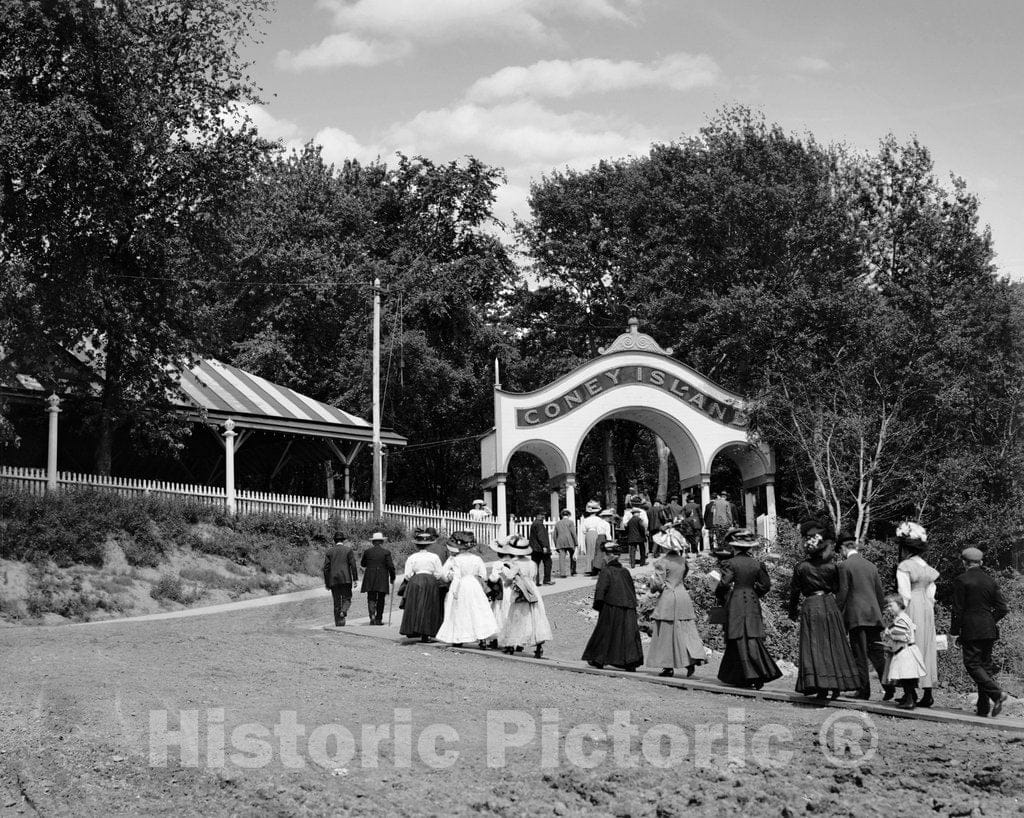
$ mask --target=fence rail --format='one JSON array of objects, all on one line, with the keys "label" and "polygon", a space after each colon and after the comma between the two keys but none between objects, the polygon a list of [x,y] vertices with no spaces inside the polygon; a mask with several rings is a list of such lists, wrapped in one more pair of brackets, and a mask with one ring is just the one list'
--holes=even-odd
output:
[{"label": "fence rail", "polygon": [[[358,521],[369,521],[374,518],[372,503],[243,490],[236,491],[236,514],[280,513],[322,520],[340,518]],[[222,508],[226,506],[226,493],[223,487],[196,485],[159,481],[64,472],[57,472],[57,487],[90,488],[126,497],[151,496],[194,501]],[[472,520],[468,513],[392,504],[382,506],[382,515],[408,529],[431,526],[442,532],[471,530],[479,542],[488,543],[498,536],[500,526],[497,520]],[[41,497],[46,491],[46,473],[43,469],[19,467],[0,467],[0,481],[16,489]]]}]

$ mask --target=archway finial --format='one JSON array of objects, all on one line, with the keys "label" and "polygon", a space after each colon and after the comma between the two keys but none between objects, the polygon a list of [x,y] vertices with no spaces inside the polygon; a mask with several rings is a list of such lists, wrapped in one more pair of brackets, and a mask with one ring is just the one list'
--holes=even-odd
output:
[{"label": "archway finial", "polygon": [[639,332],[639,320],[634,316],[629,318],[627,331],[619,336],[607,347],[601,347],[598,351],[601,356],[624,351],[642,351],[670,356],[674,353],[672,348],[662,348],[652,336]]}]

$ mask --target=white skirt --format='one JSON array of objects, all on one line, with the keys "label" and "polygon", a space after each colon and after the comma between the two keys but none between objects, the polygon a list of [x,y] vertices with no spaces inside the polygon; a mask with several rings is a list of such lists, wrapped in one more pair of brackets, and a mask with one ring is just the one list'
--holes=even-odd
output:
[{"label": "white skirt", "polygon": [[498,629],[494,614],[489,604],[481,583],[473,576],[466,577],[456,576],[453,580],[445,597],[444,606],[444,619],[440,629],[436,635],[437,640],[452,644],[457,644],[488,639],[496,634]]}]

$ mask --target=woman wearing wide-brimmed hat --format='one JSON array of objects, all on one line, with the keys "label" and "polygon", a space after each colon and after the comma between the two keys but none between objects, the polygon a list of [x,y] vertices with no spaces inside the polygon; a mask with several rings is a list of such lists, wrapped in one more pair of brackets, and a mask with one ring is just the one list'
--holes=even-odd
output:
[{"label": "woman wearing wide-brimmed hat", "polygon": [[820,698],[837,698],[840,691],[860,689],[860,675],[850,647],[844,622],[835,597],[839,587],[839,572],[832,556],[836,537],[830,526],[817,520],[805,520],[800,527],[800,532],[805,541],[805,559],[794,568],[790,593],[789,616],[792,621],[800,621],[799,657],[796,692]]},{"label": "woman wearing wide-brimmed hat", "polygon": [[496,621],[496,635],[491,641],[491,647],[498,647],[500,635],[507,620],[509,610],[513,601],[512,582],[517,572],[515,547],[529,555],[530,551],[528,541],[518,535],[512,534],[494,541],[488,547],[498,555],[499,561],[491,565],[488,577],[488,586],[491,591],[488,595],[491,601],[491,609]]},{"label": "woman wearing wide-brimmed hat", "polygon": [[[598,554],[602,550],[598,544],[602,537],[606,540],[611,538],[611,532],[606,520],[600,518],[601,506],[596,500],[589,500],[585,507],[585,512],[580,528],[582,539],[579,546],[578,571],[592,576],[598,573],[603,562],[603,552],[599,559]],[[598,560],[595,568],[595,560]]]},{"label": "woman wearing wide-brimmed hat", "polygon": [[543,658],[543,644],[553,637],[542,597],[537,587],[538,565],[533,559],[530,544],[526,538],[512,535],[504,548],[511,558],[510,562],[502,567],[500,574],[503,584],[503,593],[510,599],[505,618],[499,622],[497,645],[509,654],[533,646],[535,658]]},{"label": "woman wearing wide-brimmed hat", "polygon": [[469,531],[459,531],[450,536],[447,546],[451,556],[443,567],[443,578],[451,582],[444,603],[444,619],[436,635],[437,640],[459,646],[467,642],[477,641],[483,648],[487,640],[497,633],[497,624],[484,590],[487,578],[487,570],[480,556],[469,552],[476,544],[475,535]]},{"label": "woman wearing wide-brimmed hat", "polygon": [[629,570],[622,566],[618,559],[619,547],[612,539],[603,544],[606,561],[598,579],[594,594],[593,608],[598,611],[597,624],[587,644],[582,658],[591,665],[599,668],[609,664],[632,672],[643,663],[643,653],[636,608],[637,604],[635,585]]},{"label": "woman wearing wide-brimmed hat", "polygon": [[734,555],[721,563],[722,576],[716,591],[726,610],[726,623],[724,627],[725,649],[718,673],[719,680],[732,686],[759,688],[765,683],[783,676],[764,644],[765,631],[760,600],[772,587],[766,568],[750,553],[761,544],[756,535],[745,529],[730,529],[720,544],[724,549],[731,549]]},{"label": "woman wearing wide-brimmed hat", "polygon": [[687,677],[693,674],[695,666],[706,662],[707,654],[696,627],[694,606],[684,582],[690,569],[684,553],[688,543],[675,529],[674,521],[663,522],[661,531],[654,535],[654,541],[665,553],[654,562],[650,588],[660,593],[651,617],[654,627],[646,664],[650,667],[662,667],[661,676],[673,676],[675,668],[685,668]]},{"label": "woman wearing wide-brimmed hat", "polygon": [[442,606],[439,582],[442,576],[443,566],[436,554],[426,549],[437,540],[436,535],[424,529],[417,529],[414,535],[414,542],[418,550],[405,560],[403,587],[404,608],[400,631],[403,636],[418,638],[423,642],[430,641],[436,634],[442,623]]},{"label": "woman wearing wide-brimmed hat", "polygon": [[927,533],[923,526],[913,522],[904,522],[899,525],[896,532],[901,560],[897,567],[896,577],[898,591],[904,602],[907,614],[915,626],[914,640],[924,660],[926,672],[919,682],[923,694],[916,707],[930,707],[934,702],[932,690],[937,680],[937,663],[934,603],[938,571],[926,562],[924,555],[927,551]]}]

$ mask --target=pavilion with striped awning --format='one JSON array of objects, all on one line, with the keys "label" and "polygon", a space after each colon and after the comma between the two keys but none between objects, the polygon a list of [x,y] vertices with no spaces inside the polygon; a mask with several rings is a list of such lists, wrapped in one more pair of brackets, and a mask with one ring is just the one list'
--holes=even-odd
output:
[{"label": "pavilion with striped awning", "polygon": [[[305,466],[307,482],[303,493],[312,493],[308,483],[310,466],[322,475],[318,481],[327,497],[335,497],[334,476],[344,478],[337,494],[346,499],[352,498],[351,467],[358,456],[372,444],[372,425],[365,419],[216,359],[205,358],[176,373],[177,388],[170,398],[178,413],[202,433],[192,435],[173,466],[166,459],[135,457],[121,448],[122,471],[148,477],[164,477],[174,468],[198,484],[223,480],[230,499],[235,489],[235,456],[245,447],[239,488],[279,489],[285,467]],[[64,401],[66,387],[76,380],[78,400],[90,393],[98,396],[101,375],[90,366],[85,346],[65,352],[63,367],[69,376],[45,385],[37,377],[18,372],[16,363],[8,358],[0,369],[0,396],[42,408],[46,394],[55,393],[46,402],[50,416],[50,439],[46,441],[47,462],[55,473],[58,450],[57,415],[72,407]],[[380,430],[385,450],[406,446],[406,438],[389,429]],[[74,441],[60,440],[61,459],[75,459]],[[33,447],[24,452],[25,465],[31,465]],[[219,443],[212,454],[209,448],[212,439]],[[71,369],[77,370],[78,379],[71,377]],[[139,474],[142,469],[159,473]]]}]

